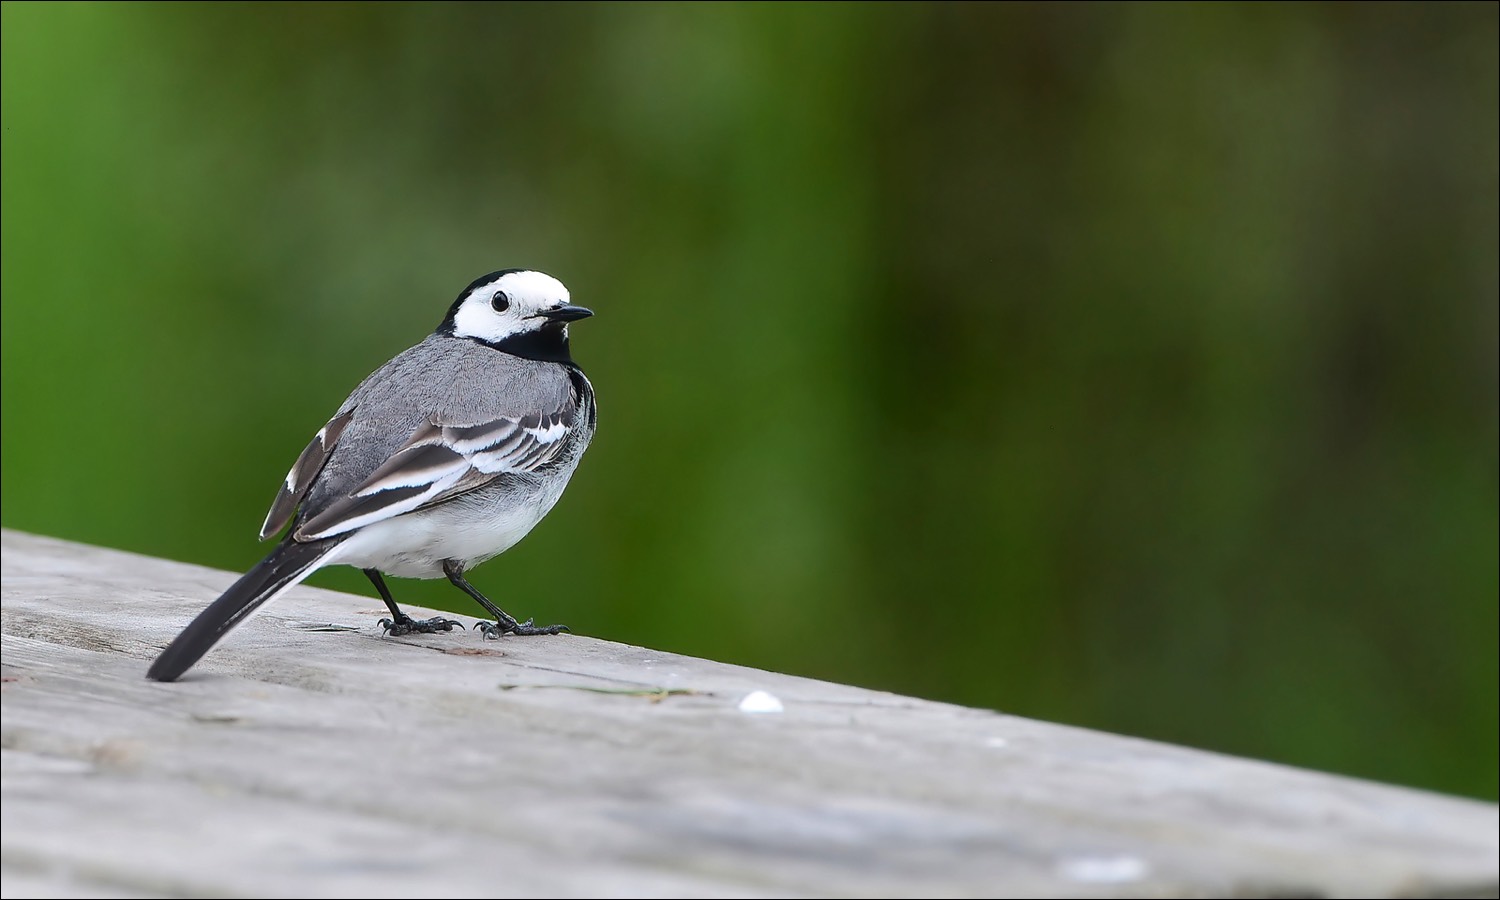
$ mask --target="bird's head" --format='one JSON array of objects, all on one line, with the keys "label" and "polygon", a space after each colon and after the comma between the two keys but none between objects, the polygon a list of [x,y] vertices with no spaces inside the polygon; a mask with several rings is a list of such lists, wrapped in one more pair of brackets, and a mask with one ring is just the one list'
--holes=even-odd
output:
[{"label": "bird's head", "polygon": [[451,306],[438,332],[460,338],[471,339],[525,356],[533,356],[538,348],[546,351],[557,346],[566,354],[568,323],[592,315],[592,310],[570,304],[569,290],[554,277],[538,271],[519,269],[509,269],[491,273],[477,279],[465,288]]}]

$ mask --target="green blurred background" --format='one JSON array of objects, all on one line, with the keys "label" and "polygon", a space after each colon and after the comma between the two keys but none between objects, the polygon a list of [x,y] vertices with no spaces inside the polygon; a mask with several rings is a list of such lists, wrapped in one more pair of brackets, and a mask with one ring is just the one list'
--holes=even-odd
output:
[{"label": "green blurred background", "polygon": [[[598,637],[1492,799],[1497,768],[1497,5],[1466,5],[453,5],[3,4],[3,519],[6,526],[239,570],[264,552],[253,537],[281,477],[310,435],[364,374],[429,331],[468,280],[498,267],[531,266],[559,275],[598,317],[574,329],[575,352],[599,390],[602,427],[566,498],[531,538],[474,577],[507,609]],[[396,582],[397,597],[470,615],[479,611],[445,583]],[[340,569],[313,580],[373,597],[359,573]]]}]

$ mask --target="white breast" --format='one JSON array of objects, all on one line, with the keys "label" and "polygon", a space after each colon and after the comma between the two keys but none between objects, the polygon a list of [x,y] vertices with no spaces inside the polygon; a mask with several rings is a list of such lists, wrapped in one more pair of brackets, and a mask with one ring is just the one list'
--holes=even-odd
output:
[{"label": "white breast", "polygon": [[504,552],[524,538],[547,514],[560,497],[571,474],[571,466],[563,472],[553,472],[540,484],[514,490],[482,489],[430,508],[402,515],[364,527],[334,551],[333,563],[372,568],[393,576],[416,578],[444,578],[443,562],[452,558],[468,569]]}]

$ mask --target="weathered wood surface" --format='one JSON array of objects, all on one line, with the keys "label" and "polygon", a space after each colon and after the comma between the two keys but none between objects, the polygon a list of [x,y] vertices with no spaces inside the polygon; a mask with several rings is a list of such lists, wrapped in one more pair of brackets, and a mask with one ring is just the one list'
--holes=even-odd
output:
[{"label": "weathered wood surface", "polygon": [[[1494,896],[1498,886],[1496,806],[572,636],[482,642],[474,633],[391,639],[377,633],[378,601],[299,588],[236,632],[179,684],[145,681],[145,664],[234,574],[11,532],[3,535],[3,891],[6,896],[809,896]],[[756,689],[778,696],[785,712],[749,714],[738,703]],[[357,626],[355,631],[310,630],[327,622]]]}]

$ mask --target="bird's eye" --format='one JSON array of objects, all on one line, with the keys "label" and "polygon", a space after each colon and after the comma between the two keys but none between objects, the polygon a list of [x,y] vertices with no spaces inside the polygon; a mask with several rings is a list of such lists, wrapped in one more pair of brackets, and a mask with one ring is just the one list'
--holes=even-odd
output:
[{"label": "bird's eye", "polygon": [[494,310],[498,312],[504,312],[509,308],[511,300],[503,291],[498,291],[493,294],[491,301],[491,305]]}]

